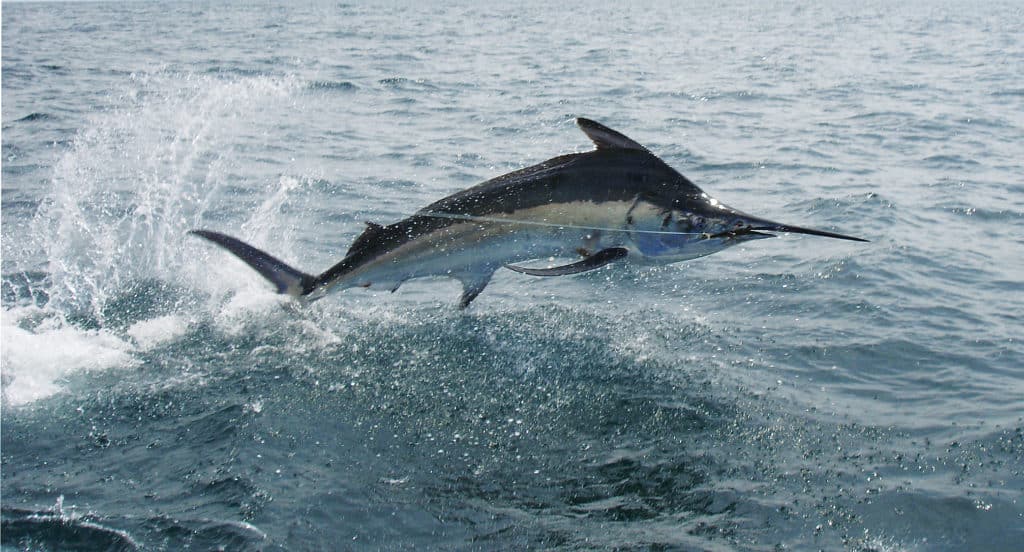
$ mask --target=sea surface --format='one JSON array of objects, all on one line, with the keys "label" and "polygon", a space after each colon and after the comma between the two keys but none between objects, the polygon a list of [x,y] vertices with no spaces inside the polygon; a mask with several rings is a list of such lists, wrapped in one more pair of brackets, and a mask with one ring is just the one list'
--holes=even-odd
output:
[{"label": "sea surface", "polygon": [[[212,3],[2,3],[2,550],[940,550],[1021,551],[1024,522],[1024,8],[1019,2],[734,2],[546,2]],[[658,268],[619,264],[578,276],[542,280],[503,270],[466,312],[456,309],[460,285],[445,279],[411,281],[394,294],[352,288],[303,308],[275,295],[266,282],[231,255],[185,232],[202,227],[236,235],[311,273],[336,263],[367,221],[392,223],[439,198],[505,172],[593,146],[572,122],[578,115],[598,120],[639,141],[724,203],[766,218],[866,237],[868,244],[794,235],[750,243],[701,259]]]}]

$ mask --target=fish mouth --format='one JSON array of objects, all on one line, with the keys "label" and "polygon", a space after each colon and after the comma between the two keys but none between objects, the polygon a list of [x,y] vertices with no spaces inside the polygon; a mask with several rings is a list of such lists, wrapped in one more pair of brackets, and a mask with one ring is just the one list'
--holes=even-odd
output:
[{"label": "fish mouth", "polygon": [[704,239],[714,239],[741,240],[745,241],[750,240],[770,238],[777,237],[777,235],[756,231],[760,229],[750,228],[743,228],[734,230],[726,231],[713,234],[703,234]]}]

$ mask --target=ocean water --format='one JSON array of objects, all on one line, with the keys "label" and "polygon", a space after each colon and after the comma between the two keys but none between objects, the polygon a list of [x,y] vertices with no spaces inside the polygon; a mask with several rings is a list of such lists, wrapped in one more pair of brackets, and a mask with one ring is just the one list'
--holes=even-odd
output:
[{"label": "ocean water", "polygon": [[[1020,550],[1024,527],[1024,10],[1019,3],[801,4],[766,2],[732,4],[505,3],[422,6],[417,3],[3,3],[2,14],[2,544],[3,550],[359,550],[369,549],[738,550]],[[868,245],[790,234],[685,263],[655,268],[620,265],[578,276],[540,280],[503,270],[467,312],[456,309],[459,285],[447,280],[411,281],[394,294],[349,289],[304,308],[281,299],[245,265],[185,232],[198,226],[237,235],[312,273],[336,263],[366,221],[390,223],[441,197],[499,174],[592,146],[571,121],[590,117],[632,136],[726,204],[770,219],[863,236]]]}]

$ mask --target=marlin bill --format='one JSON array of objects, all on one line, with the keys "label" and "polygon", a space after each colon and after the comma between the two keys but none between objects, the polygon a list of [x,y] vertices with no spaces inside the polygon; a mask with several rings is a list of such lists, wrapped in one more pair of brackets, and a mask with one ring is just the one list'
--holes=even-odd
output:
[{"label": "marlin bill", "polygon": [[[309,301],[319,299],[331,290],[358,287],[395,291],[408,279],[436,276],[452,277],[463,283],[460,307],[465,308],[481,293],[499,267],[534,276],[559,276],[591,271],[615,262],[667,264],[705,256],[747,241],[773,237],[769,232],[799,233],[862,242],[867,240],[851,236],[779,223],[740,212],[717,201],[633,139],[591,120],[580,118],[575,122],[597,147],[589,152],[564,155],[487,181],[444,198],[391,225],[368,222],[365,230],[355,239],[342,260],[319,275],[303,273],[267,253],[228,235],[208,230],[193,230],[189,232],[220,245],[255,269],[282,293]],[[518,264],[551,257],[567,259],[567,264],[553,267],[529,267]]]}]

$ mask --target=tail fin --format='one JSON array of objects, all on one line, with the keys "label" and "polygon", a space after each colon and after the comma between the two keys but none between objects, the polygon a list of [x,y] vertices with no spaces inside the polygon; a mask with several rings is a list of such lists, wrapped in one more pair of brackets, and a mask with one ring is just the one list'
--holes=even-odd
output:
[{"label": "tail fin", "polygon": [[192,230],[188,233],[196,235],[212,242],[224,248],[245,262],[269,281],[275,285],[278,293],[298,297],[309,294],[314,289],[316,278],[291,267],[271,255],[260,250],[237,239],[220,233],[204,230]]}]

